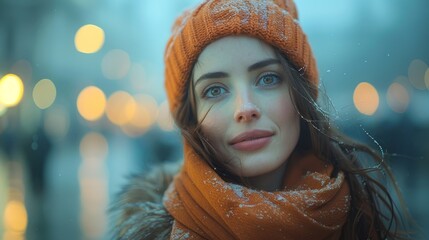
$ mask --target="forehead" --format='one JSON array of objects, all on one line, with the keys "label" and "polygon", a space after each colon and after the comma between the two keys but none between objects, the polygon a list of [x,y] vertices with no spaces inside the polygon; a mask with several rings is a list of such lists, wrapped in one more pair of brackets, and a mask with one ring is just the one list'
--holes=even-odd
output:
[{"label": "forehead", "polygon": [[197,60],[197,64],[195,64],[194,73],[195,75],[202,74],[213,71],[227,71],[228,68],[242,66],[250,66],[256,62],[270,58],[277,58],[273,47],[258,39],[246,36],[226,36],[228,37],[221,38],[211,43],[202,51]]}]

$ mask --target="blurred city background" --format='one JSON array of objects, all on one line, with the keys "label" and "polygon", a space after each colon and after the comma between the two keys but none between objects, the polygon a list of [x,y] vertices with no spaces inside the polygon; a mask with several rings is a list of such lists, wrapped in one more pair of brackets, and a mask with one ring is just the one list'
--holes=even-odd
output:
[{"label": "blurred city background", "polygon": [[[180,159],[182,153],[180,136],[173,124],[169,115],[163,88],[163,52],[173,21],[181,11],[195,5],[196,0],[0,0],[0,238],[9,240],[24,239],[108,239],[109,224],[106,209],[129,175],[149,168],[152,164]],[[309,39],[318,62],[321,84],[334,108],[329,110],[339,126],[355,138],[385,152],[412,215],[425,232],[429,227],[429,67],[429,0],[323,0],[296,0],[300,16],[300,22]]]}]

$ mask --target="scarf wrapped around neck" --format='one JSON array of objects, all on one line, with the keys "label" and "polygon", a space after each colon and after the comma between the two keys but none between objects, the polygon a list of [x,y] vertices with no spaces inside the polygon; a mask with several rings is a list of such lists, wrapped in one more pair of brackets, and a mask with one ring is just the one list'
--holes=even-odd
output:
[{"label": "scarf wrapped around neck", "polygon": [[331,178],[333,167],[323,162],[310,153],[288,164],[284,179],[284,190],[273,192],[252,189],[239,185],[226,182],[203,160],[197,155],[191,147],[185,144],[185,156],[184,165],[164,195],[164,205],[168,211],[175,219],[171,234],[171,239],[298,239],[340,239],[341,230],[346,220],[350,204],[349,188],[343,173],[339,172],[335,178]]}]

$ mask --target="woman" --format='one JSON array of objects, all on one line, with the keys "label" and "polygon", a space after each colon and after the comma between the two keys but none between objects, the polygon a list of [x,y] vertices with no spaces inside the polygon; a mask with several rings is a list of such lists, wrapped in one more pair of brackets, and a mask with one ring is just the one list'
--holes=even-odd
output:
[{"label": "woman", "polygon": [[[390,194],[372,172],[390,172],[383,160],[376,152],[343,136],[332,127],[330,121],[316,103],[318,79],[317,67],[308,42],[297,20],[296,8],[292,0],[208,0],[178,18],[165,52],[166,78],[165,84],[171,112],[184,138],[184,163],[179,170],[161,169],[143,177],[137,177],[124,191],[114,210],[121,214],[115,232],[115,238],[126,239],[299,239],[392,239],[400,237],[395,228],[398,224],[398,215]],[[364,168],[361,157],[371,158],[376,167]]]}]

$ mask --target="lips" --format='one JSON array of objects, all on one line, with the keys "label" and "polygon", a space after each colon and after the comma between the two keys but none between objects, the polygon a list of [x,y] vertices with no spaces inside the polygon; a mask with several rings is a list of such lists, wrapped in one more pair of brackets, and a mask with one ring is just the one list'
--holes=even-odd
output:
[{"label": "lips", "polygon": [[234,149],[241,151],[255,151],[260,149],[264,147],[268,144],[269,144],[274,134],[273,132],[264,130],[254,130],[246,132],[245,132],[233,138],[229,143]]}]

